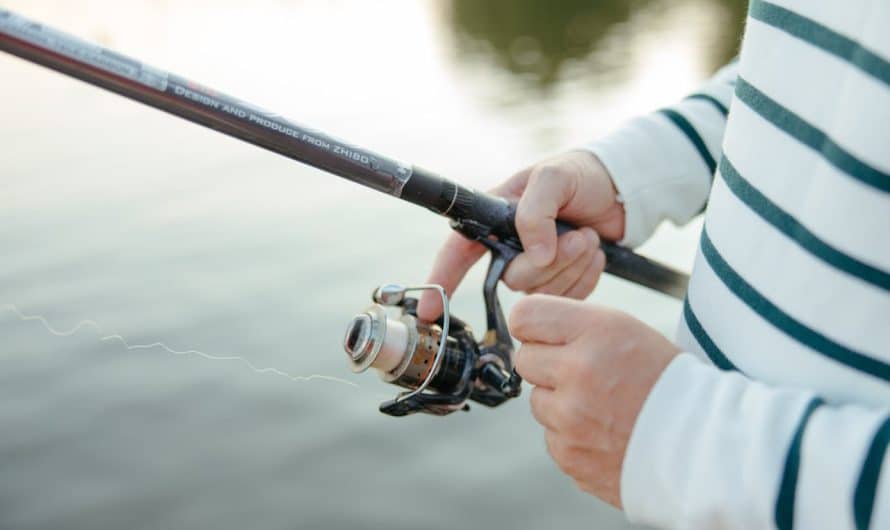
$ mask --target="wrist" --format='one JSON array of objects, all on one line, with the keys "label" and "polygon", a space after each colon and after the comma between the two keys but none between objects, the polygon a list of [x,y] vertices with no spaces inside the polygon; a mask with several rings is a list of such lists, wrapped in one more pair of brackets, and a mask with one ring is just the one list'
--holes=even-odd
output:
[{"label": "wrist", "polygon": [[618,146],[611,144],[607,139],[580,148],[599,166],[614,195],[615,208],[620,210],[621,222],[621,237],[614,240],[622,245],[633,248],[643,243],[648,237],[653,229],[648,225],[653,224],[646,214],[639,200],[640,190],[644,185],[638,178],[640,173],[636,167],[634,157]]}]

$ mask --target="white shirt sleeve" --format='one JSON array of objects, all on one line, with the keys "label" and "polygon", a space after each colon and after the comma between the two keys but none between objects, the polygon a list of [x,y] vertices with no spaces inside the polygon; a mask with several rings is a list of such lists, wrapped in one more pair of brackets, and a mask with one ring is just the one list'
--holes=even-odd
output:
[{"label": "white shirt sleeve", "polygon": [[717,161],[720,157],[722,140],[737,73],[737,63],[733,62],[724,67],[695,93],[675,105],[652,114],[635,118],[604,137],[583,147],[597,156],[608,170],[625,208],[625,235],[620,244],[633,247],[645,241],[662,221],[668,219],[677,224],[684,224],[704,209],[710,189]]},{"label": "white shirt sleeve", "polygon": [[751,528],[860,530],[890,528],[890,480],[881,474],[890,432],[890,411],[850,405],[829,405],[805,390],[766,386],[734,372],[724,372],[703,363],[690,354],[681,354],[670,364],[649,395],[634,428],[624,462],[621,480],[621,498],[629,520],[662,528],[695,528],[746,529]]}]

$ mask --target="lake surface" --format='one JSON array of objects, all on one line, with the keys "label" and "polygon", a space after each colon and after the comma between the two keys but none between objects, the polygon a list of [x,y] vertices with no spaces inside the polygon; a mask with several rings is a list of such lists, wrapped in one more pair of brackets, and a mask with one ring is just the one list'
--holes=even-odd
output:
[{"label": "lake surface", "polygon": [[[0,528],[30,529],[281,528],[628,528],[619,512],[580,492],[547,458],[541,428],[531,419],[526,396],[498,408],[438,417],[386,418],[376,404],[396,391],[370,374],[350,374],[340,344],[348,320],[369,303],[368,292],[383,282],[422,282],[448,229],[444,221],[406,204],[2,54],[0,61],[0,423]],[[744,10],[743,1],[404,1],[12,0],[4,6],[293,118],[298,121],[484,189],[539,158],[594,138],[631,116],[677,100],[733,55]],[[619,306],[671,336],[681,304],[616,279],[605,278],[590,302]],[[640,251],[689,270],[700,224],[680,229],[666,226]],[[481,266],[473,271],[453,301],[454,313],[482,327]],[[350,383],[293,376],[334,376]],[[502,293],[507,308],[518,296]]]}]

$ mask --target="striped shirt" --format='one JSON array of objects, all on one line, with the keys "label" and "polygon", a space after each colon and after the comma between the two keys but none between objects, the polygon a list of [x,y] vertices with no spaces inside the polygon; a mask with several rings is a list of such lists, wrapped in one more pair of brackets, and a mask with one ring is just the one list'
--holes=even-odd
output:
[{"label": "striped shirt", "polygon": [[686,352],[673,361],[650,394],[633,431],[622,473],[621,497],[630,520],[667,528],[767,528],[890,529],[890,333],[890,0],[752,0],[739,59],[723,68],[696,93],[672,107],[634,120],[589,147],[610,171],[626,208],[626,244],[635,245],[646,239],[663,219],[682,224],[705,210],[705,221],[677,341]]}]

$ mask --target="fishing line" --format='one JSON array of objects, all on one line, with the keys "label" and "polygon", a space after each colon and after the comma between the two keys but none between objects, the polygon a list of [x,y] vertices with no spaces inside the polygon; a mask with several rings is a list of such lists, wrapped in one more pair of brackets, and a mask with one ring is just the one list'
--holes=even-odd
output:
[{"label": "fishing line", "polygon": [[[249,360],[243,357],[234,355],[222,356],[192,349],[186,350],[176,350],[159,341],[146,344],[132,344],[119,334],[114,333],[98,337],[101,342],[119,342],[127,351],[146,350],[159,348],[173,355],[188,356],[195,356],[214,361],[238,361],[257,374],[272,374],[286,378],[294,382],[307,382],[315,380],[320,380],[334,382],[358,388],[358,384],[350,381],[332,376],[314,374],[306,376],[300,375],[294,375],[273,367],[259,367]],[[20,321],[39,321],[50,334],[61,337],[72,336],[82,328],[89,327],[95,329],[99,336],[103,334],[101,326],[93,320],[83,320],[68,330],[55,329],[45,316],[37,314],[33,315],[24,314],[15,304],[3,304],[1,307],[15,314]]]}]

